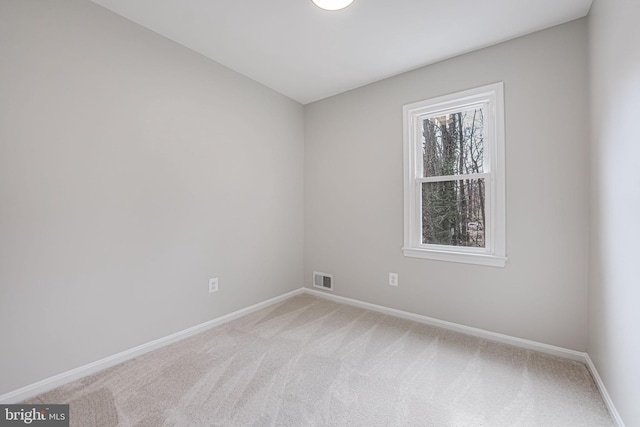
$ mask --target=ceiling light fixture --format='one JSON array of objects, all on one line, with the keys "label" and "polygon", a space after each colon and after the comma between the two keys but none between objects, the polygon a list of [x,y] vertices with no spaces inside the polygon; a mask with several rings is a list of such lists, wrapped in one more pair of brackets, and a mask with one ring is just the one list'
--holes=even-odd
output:
[{"label": "ceiling light fixture", "polygon": [[332,11],[343,9],[350,5],[354,0],[312,0],[315,5],[322,9]]}]

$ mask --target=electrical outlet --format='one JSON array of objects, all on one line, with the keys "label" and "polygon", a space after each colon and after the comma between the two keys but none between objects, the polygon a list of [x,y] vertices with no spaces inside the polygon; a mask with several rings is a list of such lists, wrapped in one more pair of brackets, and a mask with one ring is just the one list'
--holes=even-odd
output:
[{"label": "electrical outlet", "polygon": [[209,293],[213,293],[218,291],[218,279],[217,277],[215,278],[210,278],[209,281]]},{"label": "electrical outlet", "polygon": [[398,273],[389,273],[389,286],[397,287],[398,285]]}]

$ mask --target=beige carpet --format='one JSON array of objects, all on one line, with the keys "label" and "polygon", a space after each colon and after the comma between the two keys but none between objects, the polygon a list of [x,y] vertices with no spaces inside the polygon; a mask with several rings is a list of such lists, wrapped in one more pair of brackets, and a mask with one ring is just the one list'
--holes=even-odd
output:
[{"label": "beige carpet", "polygon": [[587,368],[583,364],[484,340],[308,296],[302,295],[36,397],[28,403],[70,403],[72,426],[337,426],[510,426],[614,426]]}]

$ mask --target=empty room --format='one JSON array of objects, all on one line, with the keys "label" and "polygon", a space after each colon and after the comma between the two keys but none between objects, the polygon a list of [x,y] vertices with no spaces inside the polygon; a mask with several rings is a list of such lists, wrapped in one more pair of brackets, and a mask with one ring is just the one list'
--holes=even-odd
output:
[{"label": "empty room", "polygon": [[0,0],[0,425],[149,426],[432,426],[436,427],[587,426],[640,427],[640,281],[639,277],[640,143],[637,126],[640,103],[640,3],[636,0],[243,0]]}]

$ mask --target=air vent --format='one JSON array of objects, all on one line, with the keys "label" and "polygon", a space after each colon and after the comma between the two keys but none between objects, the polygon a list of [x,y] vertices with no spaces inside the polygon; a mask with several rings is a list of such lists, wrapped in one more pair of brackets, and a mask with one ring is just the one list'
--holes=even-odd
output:
[{"label": "air vent", "polygon": [[333,284],[333,276],[325,273],[317,272],[313,272],[313,285],[314,287],[332,291],[333,289],[332,282]]}]

